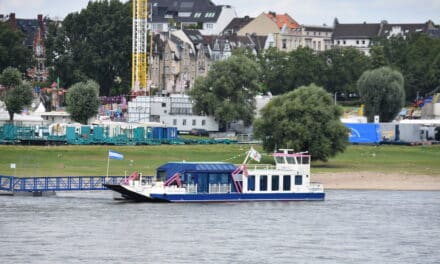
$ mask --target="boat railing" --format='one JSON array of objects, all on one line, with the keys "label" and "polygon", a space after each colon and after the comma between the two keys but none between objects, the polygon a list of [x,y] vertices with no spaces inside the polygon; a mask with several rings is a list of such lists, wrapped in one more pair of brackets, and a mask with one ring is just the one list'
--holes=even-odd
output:
[{"label": "boat railing", "polygon": [[248,170],[275,170],[276,168],[276,166],[269,164],[248,164],[247,166]]},{"label": "boat railing", "polygon": [[189,193],[197,193],[198,186],[196,185],[198,184],[190,184],[186,185],[186,192]]},{"label": "boat railing", "polygon": [[309,186],[310,193],[311,192],[323,192],[324,190],[323,184],[321,183],[311,182]]},{"label": "boat railing", "polygon": [[209,184],[209,193],[230,193],[231,191],[231,184]]}]

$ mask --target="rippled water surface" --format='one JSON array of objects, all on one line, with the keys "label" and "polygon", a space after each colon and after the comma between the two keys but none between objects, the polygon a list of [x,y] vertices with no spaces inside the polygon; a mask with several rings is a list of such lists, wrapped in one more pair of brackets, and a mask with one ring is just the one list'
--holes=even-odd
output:
[{"label": "rippled water surface", "polygon": [[0,196],[0,263],[440,263],[440,192],[384,191],[327,191],[326,202],[276,202],[197,204],[158,204],[126,203],[114,201],[110,192],[84,193],[63,193],[49,197],[18,197]]}]

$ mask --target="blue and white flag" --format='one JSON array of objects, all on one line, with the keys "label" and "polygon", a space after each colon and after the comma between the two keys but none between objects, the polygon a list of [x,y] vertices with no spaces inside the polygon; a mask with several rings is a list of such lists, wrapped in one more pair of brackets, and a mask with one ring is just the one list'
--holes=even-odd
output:
[{"label": "blue and white flag", "polygon": [[110,160],[111,159],[123,160],[124,156],[123,158],[123,154],[116,152],[112,150],[109,150],[108,156]]}]

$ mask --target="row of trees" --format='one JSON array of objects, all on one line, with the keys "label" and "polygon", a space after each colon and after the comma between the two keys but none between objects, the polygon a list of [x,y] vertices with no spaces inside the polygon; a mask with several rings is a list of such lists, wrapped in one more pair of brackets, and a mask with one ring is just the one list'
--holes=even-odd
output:
[{"label": "row of trees", "polygon": [[[227,129],[230,122],[241,120],[246,126],[253,123],[255,136],[263,140],[263,146],[266,151],[271,151],[279,147],[286,147],[298,150],[308,150],[315,159],[325,160],[344,150],[347,144],[347,130],[340,120],[342,113],[342,108],[333,103],[333,96],[323,88],[309,83],[298,88],[293,83],[286,87],[287,93],[280,94],[262,109],[261,117],[254,121],[255,101],[255,94],[266,88],[263,83],[258,81],[262,75],[267,76],[258,63],[250,58],[248,54],[237,54],[226,60],[215,63],[206,77],[199,78],[190,93],[195,102],[195,111],[202,114],[212,115],[219,121],[222,129]],[[357,81],[353,92],[359,93],[365,105],[366,114],[371,121],[374,115],[379,115],[382,121],[389,121],[394,118],[404,104],[405,97],[403,77],[401,73],[388,67],[382,67],[377,69],[364,71]]]},{"label": "row of trees", "polygon": [[354,48],[335,48],[318,53],[308,48],[302,48],[289,52],[280,51],[272,48],[256,56],[243,50],[236,50],[234,54],[244,54],[259,64],[263,73],[259,79],[262,84],[262,91],[268,91],[275,95],[286,93],[297,87],[314,83],[325,88],[329,93],[349,96],[357,93],[357,82],[363,72],[381,67],[389,67],[402,73],[405,81],[406,101],[410,102],[414,100],[417,94],[424,96],[440,85],[440,39],[431,38],[424,34],[415,34],[405,38],[401,37],[378,39],[374,41],[375,45],[371,49],[371,55],[368,56]]}]

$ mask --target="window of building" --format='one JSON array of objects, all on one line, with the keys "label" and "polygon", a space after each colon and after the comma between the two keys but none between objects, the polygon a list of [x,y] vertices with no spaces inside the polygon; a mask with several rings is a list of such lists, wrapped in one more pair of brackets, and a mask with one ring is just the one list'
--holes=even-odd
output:
[{"label": "window of building", "polygon": [[343,42],[344,46],[346,43],[345,39]]},{"label": "window of building", "polygon": [[260,175],[260,191],[267,191],[267,179],[268,179],[267,175]]},{"label": "window of building", "polygon": [[340,43],[339,39],[337,42],[338,46]]},{"label": "window of building", "polygon": [[290,189],[291,181],[291,176],[289,175],[284,175],[283,178],[283,191],[290,191],[291,187]]},{"label": "window of building", "polygon": [[248,186],[248,191],[254,191],[255,189],[255,177],[256,176],[252,175],[247,177],[248,179],[247,178]]},{"label": "window of building", "polygon": [[182,121],[182,125],[186,126],[186,119],[183,119]]},{"label": "window of building", "polygon": [[282,48],[285,49],[287,48],[287,41],[288,40],[284,39],[282,41]]},{"label": "window of building", "polygon": [[166,103],[162,103],[162,107],[166,107]]},{"label": "window of building", "polygon": [[173,119],[173,125],[176,126],[177,124],[177,119]]},{"label": "window of building", "polygon": [[365,44],[365,40],[364,41],[363,39],[362,44]]},{"label": "window of building", "polygon": [[302,185],[302,175],[296,175],[295,178],[295,185]]},{"label": "window of building", "polygon": [[194,118],[192,121],[192,126],[196,126],[196,120]]},{"label": "window of building", "polygon": [[273,191],[278,191],[279,189],[279,175],[274,175],[272,176],[271,189]]},{"label": "window of building", "polygon": [[201,17],[201,13],[200,12],[196,12],[194,15],[194,18],[198,18]]},{"label": "window of building", "polygon": [[202,126],[205,126],[206,124],[206,120],[202,120]]},{"label": "window of building", "polygon": [[205,23],[206,29],[212,29],[213,28],[213,24],[211,23],[206,23],[206,25]]},{"label": "window of building", "polygon": [[359,44],[359,40],[358,41],[357,39],[356,44]]}]

